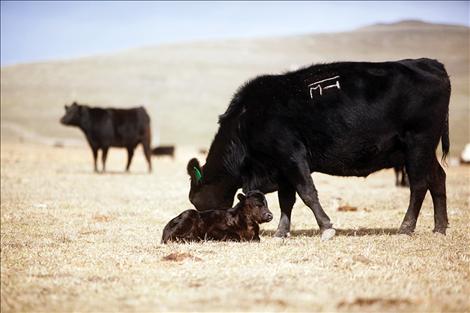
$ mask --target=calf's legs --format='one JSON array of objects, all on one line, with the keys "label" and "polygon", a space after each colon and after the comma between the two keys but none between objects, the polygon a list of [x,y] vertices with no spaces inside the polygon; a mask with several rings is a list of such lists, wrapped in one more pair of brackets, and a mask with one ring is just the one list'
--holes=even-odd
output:
[{"label": "calf's legs", "polygon": [[199,230],[199,226],[202,222],[198,212],[194,210],[188,210],[183,212],[178,216],[172,219],[165,227],[163,231],[161,243],[166,243],[170,241],[198,241],[202,240],[201,235]]}]

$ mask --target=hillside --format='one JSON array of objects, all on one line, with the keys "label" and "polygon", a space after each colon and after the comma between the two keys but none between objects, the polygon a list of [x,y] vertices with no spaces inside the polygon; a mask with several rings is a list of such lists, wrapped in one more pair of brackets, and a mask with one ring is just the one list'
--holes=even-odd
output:
[{"label": "hillside", "polygon": [[130,107],[145,104],[152,117],[156,142],[208,146],[217,128],[217,116],[225,111],[232,95],[241,84],[248,79],[263,73],[278,73],[312,63],[336,61],[378,61],[425,57],[438,59],[445,64],[452,81],[450,120],[452,148],[451,153],[455,155],[462,150],[464,143],[470,142],[469,119],[470,114],[469,69],[469,28],[461,26],[427,24],[419,21],[406,21],[394,24],[380,24],[362,28],[351,32],[303,35],[278,38],[252,39],[189,43],[137,48],[112,54],[69,60],[9,66],[1,69],[1,113],[2,141],[26,136],[32,140],[43,139],[84,141],[78,130],[61,126],[58,121],[63,112],[63,105],[76,101],[94,106]]}]

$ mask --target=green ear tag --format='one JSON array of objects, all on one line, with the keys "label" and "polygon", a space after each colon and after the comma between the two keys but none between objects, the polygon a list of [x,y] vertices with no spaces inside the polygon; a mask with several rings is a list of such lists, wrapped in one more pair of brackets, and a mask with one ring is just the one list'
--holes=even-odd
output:
[{"label": "green ear tag", "polygon": [[196,182],[199,183],[202,179],[202,175],[200,171],[195,167],[193,167],[195,172]]}]

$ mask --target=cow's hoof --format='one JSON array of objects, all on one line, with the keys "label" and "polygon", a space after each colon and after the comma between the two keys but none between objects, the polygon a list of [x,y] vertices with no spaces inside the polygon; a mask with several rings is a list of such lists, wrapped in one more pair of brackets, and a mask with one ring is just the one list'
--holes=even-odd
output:
[{"label": "cow's hoof", "polygon": [[446,235],[446,228],[444,228],[438,227],[440,228],[435,228],[433,229],[433,233],[437,233],[439,234]]},{"label": "cow's hoof", "polygon": [[398,234],[412,235],[415,229],[416,225],[416,221],[404,221],[401,225],[398,231]]},{"label": "cow's hoof", "polygon": [[281,238],[286,238],[290,237],[290,232],[288,231],[281,230],[277,230],[275,234],[274,233],[274,237]]},{"label": "cow's hoof", "polygon": [[336,232],[334,228],[330,228],[323,230],[321,234],[321,239],[322,241],[326,241],[330,239],[335,236]]},{"label": "cow's hoof", "polygon": [[403,227],[403,226],[399,228],[398,233],[398,234],[402,234],[411,236],[413,234],[414,230],[414,228],[410,227]]}]

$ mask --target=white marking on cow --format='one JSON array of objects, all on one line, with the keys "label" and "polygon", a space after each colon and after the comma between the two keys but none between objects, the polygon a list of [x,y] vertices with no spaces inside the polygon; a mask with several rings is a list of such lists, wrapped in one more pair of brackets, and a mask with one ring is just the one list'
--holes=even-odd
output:
[{"label": "white marking on cow", "polygon": [[335,77],[328,78],[315,82],[312,83],[308,85],[309,87],[313,85],[319,84],[323,82],[339,78],[341,76],[333,76]]},{"label": "white marking on cow", "polygon": [[320,85],[314,87],[310,87],[310,96],[313,100],[313,92],[314,90],[319,89],[319,94],[322,95],[322,89]]},{"label": "white marking on cow", "polygon": [[334,88],[341,89],[341,87],[338,79],[334,84],[333,84],[325,86],[322,87],[322,83],[334,80],[340,78],[340,75],[328,78],[318,81],[312,83],[308,85],[309,89],[309,93],[312,100],[314,95],[313,93],[315,90],[319,90],[319,95],[322,96],[323,94],[323,90]]},{"label": "white marking on cow", "polygon": [[326,86],[322,89],[329,89],[335,87],[338,89],[342,89],[340,87],[339,81],[336,81],[336,83],[332,85]]}]

